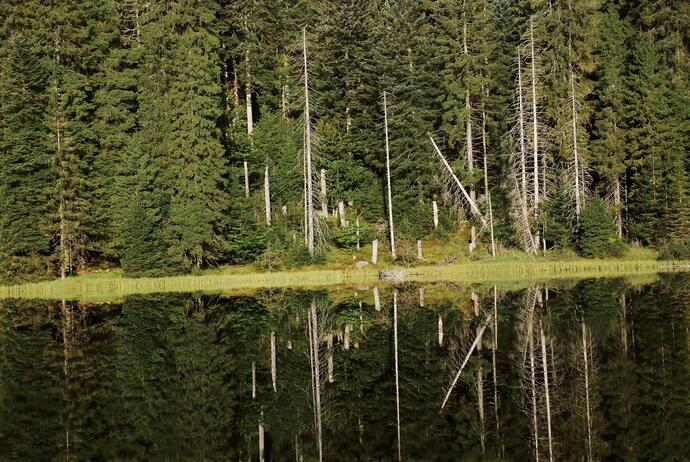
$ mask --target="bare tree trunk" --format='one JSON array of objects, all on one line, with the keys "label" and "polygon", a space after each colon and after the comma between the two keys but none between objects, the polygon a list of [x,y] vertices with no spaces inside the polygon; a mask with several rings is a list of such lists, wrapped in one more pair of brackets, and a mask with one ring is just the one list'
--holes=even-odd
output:
[{"label": "bare tree trunk", "polygon": [[383,93],[384,121],[385,142],[386,154],[386,163],[387,185],[388,213],[388,217],[391,248],[391,255],[394,260],[396,257],[395,239],[394,230],[391,183],[390,164],[389,139],[388,132],[387,103],[387,98],[385,90]]},{"label": "bare tree trunk", "polygon": [[527,186],[526,161],[525,133],[524,128],[525,122],[523,97],[522,93],[523,89],[522,78],[520,46],[518,45],[517,49],[518,73],[518,103],[520,148],[521,159],[522,189],[522,195],[527,202],[528,193]]},{"label": "bare tree trunk", "polygon": [[245,197],[249,197],[250,190],[249,187],[249,180],[248,163],[245,159],[243,162],[244,172],[244,177],[245,193]]},{"label": "bare tree trunk", "polygon": [[438,342],[439,346],[442,346],[444,337],[444,333],[443,320],[442,316],[439,313],[438,318]]},{"label": "bare tree trunk", "polygon": [[234,111],[232,123],[233,127],[237,125],[237,119],[240,105],[239,100],[239,82],[237,72],[237,68],[238,66],[234,58],[232,62],[233,68],[233,84],[232,88],[234,104]]},{"label": "bare tree trunk", "polygon": [[533,18],[530,16],[530,37],[531,59],[531,77],[532,101],[533,123],[533,147],[534,191],[534,208],[537,212],[539,205],[539,168],[538,145],[538,125],[537,106],[536,83],[536,59],[534,41],[534,35]]},{"label": "bare tree trunk", "polygon": [[489,188],[488,177],[487,143],[486,124],[486,114],[485,110],[482,110],[482,136],[483,158],[484,181],[485,193],[487,197],[489,212],[489,221],[492,252],[492,257],[496,258],[496,248],[494,235],[493,214],[491,196]]},{"label": "bare tree trunk", "polygon": [[425,307],[425,289],[424,287],[420,287],[419,290],[419,306],[421,307]]},{"label": "bare tree trunk", "polygon": [[338,204],[338,211],[340,223],[341,228],[342,227],[347,227],[346,214],[344,201],[339,201]]},{"label": "bare tree trunk", "polygon": [[616,211],[615,219],[617,227],[618,233],[618,238],[621,239],[623,238],[622,214],[621,195],[621,190],[620,179],[618,175],[615,176],[614,200]]},{"label": "bare tree trunk", "polygon": [[[65,279],[66,275],[71,269],[71,261],[69,245],[68,229],[66,215],[65,191],[61,188],[58,192],[59,196],[58,216],[59,224],[60,279]],[[62,95],[60,87],[60,83],[57,76],[55,82],[55,92],[56,96],[55,107],[55,118],[54,123],[56,147],[56,156],[58,160],[59,176],[61,179],[65,177],[65,161],[63,157],[63,144],[62,133],[63,127],[61,122],[62,106]],[[54,40],[55,65],[59,68],[61,64],[60,38],[56,33]]]},{"label": "bare tree trunk", "polygon": [[575,208],[576,218],[579,223],[581,209],[580,172],[578,151],[577,138],[577,116],[576,99],[574,81],[574,72],[572,68],[572,62],[570,62],[570,85],[571,97],[572,119],[573,152],[573,156],[575,173],[574,183],[575,189]]},{"label": "bare tree trunk", "polygon": [[372,264],[377,264],[378,258],[378,240],[374,240],[372,243]]},{"label": "bare tree trunk", "polygon": [[417,259],[421,261],[425,260],[424,259],[422,249],[422,240],[417,240]]},{"label": "bare tree trunk", "polygon": [[326,170],[321,168],[320,173],[320,185],[321,207],[321,212],[324,217],[328,216],[327,190],[326,177]]},{"label": "bare tree trunk", "polygon": [[356,248],[359,252],[360,248],[360,222],[359,215],[357,215],[356,218],[356,237],[357,239]]},{"label": "bare tree trunk", "polygon": [[547,423],[549,454],[549,458],[550,462],[553,462],[553,440],[552,435],[551,414],[550,399],[549,388],[548,367],[546,347],[545,336],[540,319],[540,332],[542,356],[542,362],[544,381],[545,403],[546,407]]},{"label": "bare tree trunk", "polygon": [[264,200],[265,204],[266,224],[269,225],[271,224],[271,214],[270,191],[270,187],[269,172],[268,165],[265,166],[264,183]]},{"label": "bare tree trunk", "polygon": [[247,133],[250,137],[253,132],[253,117],[252,98],[251,79],[250,70],[249,51],[247,50],[245,59],[246,67],[246,76],[247,80],[245,88],[246,88],[246,111]]},{"label": "bare tree trunk", "polygon": [[433,201],[432,204],[433,215],[433,219],[434,229],[438,229],[439,219],[439,213],[438,208],[437,201]]},{"label": "bare tree trunk", "polygon": [[306,27],[303,30],[303,54],[304,76],[305,103],[304,110],[305,132],[305,144],[304,151],[305,155],[307,195],[306,201],[307,213],[307,226],[308,240],[307,244],[310,255],[314,254],[315,247],[314,244],[314,228],[312,178],[311,138],[311,123],[309,101],[308,69],[307,56]]}]

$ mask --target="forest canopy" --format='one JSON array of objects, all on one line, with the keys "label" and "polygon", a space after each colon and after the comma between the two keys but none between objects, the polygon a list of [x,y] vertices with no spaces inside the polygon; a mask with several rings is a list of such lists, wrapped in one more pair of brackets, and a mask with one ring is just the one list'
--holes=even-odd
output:
[{"label": "forest canopy", "polygon": [[[320,261],[327,246],[349,247],[366,238],[392,244],[393,230],[400,241],[452,235],[465,223],[471,228],[471,248],[491,242],[536,253],[546,248],[615,255],[625,243],[690,248],[690,109],[689,7],[686,1],[616,0],[280,0],[105,0],[97,2],[44,0],[5,0],[0,7],[0,280],[16,280],[72,274],[86,268],[121,266],[128,275],[153,275],[185,272],[226,263],[255,263],[269,267]],[[453,180],[430,141],[434,139],[457,179]]]}]

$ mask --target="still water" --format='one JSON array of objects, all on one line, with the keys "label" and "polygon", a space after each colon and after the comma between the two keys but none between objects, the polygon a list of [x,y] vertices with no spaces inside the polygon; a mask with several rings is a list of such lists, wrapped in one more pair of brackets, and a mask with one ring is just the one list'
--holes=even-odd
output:
[{"label": "still water", "polygon": [[650,283],[630,283],[619,279],[542,284],[516,289],[449,284],[340,288],[326,291],[264,291],[244,296],[194,293],[133,296],[103,305],[76,301],[10,300],[0,301],[0,461],[97,460],[174,461],[411,460],[686,460],[690,451],[690,336],[690,282],[687,275],[665,275]]}]

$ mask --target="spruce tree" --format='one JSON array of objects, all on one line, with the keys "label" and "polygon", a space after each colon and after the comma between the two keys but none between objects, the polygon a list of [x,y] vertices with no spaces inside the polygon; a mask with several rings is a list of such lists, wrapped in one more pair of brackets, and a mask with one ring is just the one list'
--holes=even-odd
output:
[{"label": "spruce tree", "polygon": [[18,276],[14,273],[34,272],[47,274],[47,257],[50,252],[50,244],[45,193],[50,183],[49,166],[50,147],[48,143],[48,129],[43,118],[48,106],[48,75],[35,49],[25,36],[18,34],[6,39],[0,58],[0,244],[2,279],[13,279]]}]

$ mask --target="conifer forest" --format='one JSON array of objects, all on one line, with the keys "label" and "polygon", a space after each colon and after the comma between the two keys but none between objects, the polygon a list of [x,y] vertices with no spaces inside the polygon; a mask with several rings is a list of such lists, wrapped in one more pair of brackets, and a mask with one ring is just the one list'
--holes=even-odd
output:
[{"label": "conifer forest", "polygon": [[548,252],[576,253],[583,256],[616,256],[629,246],[650,246],[672,259],[690,258],[690,3],[682,0],[5,0],[0,5],[0,280],[13,282],[73,275],[94,268],[120,268],[131,276],[175,274],[228,264],[253,264],[267,269],[326,262],[327,251],[380,242],[379,252],[404,260],[419,240],[431,239],[462,240],[468,252],[495,254],[510,249],[535,255]]}]

